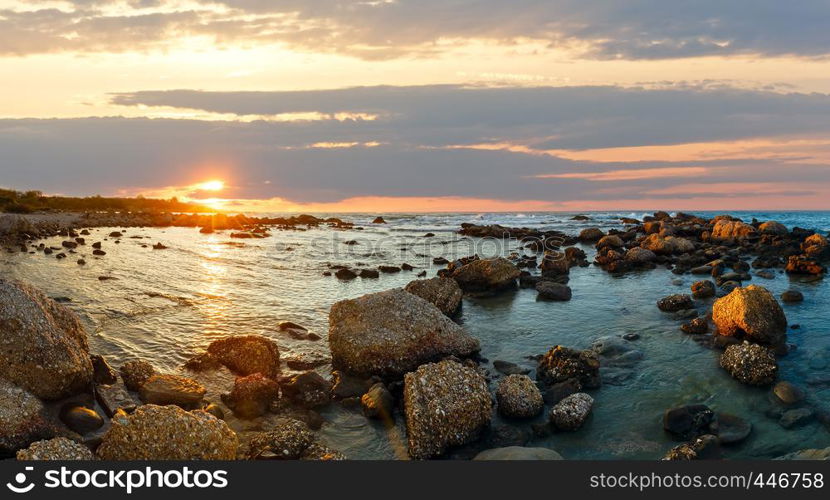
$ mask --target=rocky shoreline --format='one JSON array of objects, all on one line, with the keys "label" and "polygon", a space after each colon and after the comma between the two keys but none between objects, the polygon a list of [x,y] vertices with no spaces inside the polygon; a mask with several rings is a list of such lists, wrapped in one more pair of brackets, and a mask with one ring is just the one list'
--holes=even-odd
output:
[{"label": "rocky shoreline", "polygon": [[[643,355],[636,348],[636,334],[598,339],[587,351],[559,345],[535,356],[535,374],[505,361],[493,361],[497,374],[488,372],[475,335],[459,326],[462,297],[499,294],[518,287],[534,288],[542,301],[572,301],[569,277],[572,268],[593,265],[615,275],[664,267],[677,274],[700,276],[687,293],[654,298],[657,308],[676,319],[680,330],[714,351],[723,370],[741,383],[770,390],[782,428],[793,428],[815,419],[830,423],[827,412],[794,383],[778,379],[777,358],[787,355],[790,326],[779,300],[763,286],[743,284],[772,272],[785,272],[806,281],[823,279],[830,256],[828,239],[812,230],[786,227],[773,221],[746,223],[726,215],[707,220],[691,215],[659,212],[644,220],[622,219],[618,230],[586,229],[576,236],[553,231],[464,224],[459,232],[463,236],[518,240],[527,252],[494,258],[465,257],[445,264],[436,277],[416,280],[406,286],[336,303],[330,309],[328,342],[334,371],[331,378],[281,358],[279,343],[262,335],[241,335],[215,341],[183,367],[191,376],[160,373],[147,361],[134,359],[113,370],[101,356],[90,353],[84,329],[72,312],[23,282],[0,281],[0,454],[24,460],[38,459],[293,459],[334,460],[348,458],[325,444],[316,433],[324,423],[318,411],[331,404],[360,409],[367,418],[405,422],[407,456],[416,459],[440,458],[464,446],[478,459],[562,459],[555,451],[526,447],[528,439],[514,439],[519,424],[547,412],[545,422],[531,425],[535,436],[574,431],[590,425],[596,392],[605,384],[625,379]],[[49,214],[28,216],[0,216],[0,236],[10,252],[73,254],[86,245],[87,228],[192,227],[203,233],[224,230],[240,238],[263,238],[272,230],[300,230],[320,226],[335,229],[357,229],[351,222],[305,216],[282,219],[172,214]],[[680,443],[665,454],[666,460],[718,458],[722,449],[746,439],[753,425],[737,415],[716,412],[700,404],[667,409],[662,421],[665,432]],[[219,372],[232,374],[233,383],[216,399],[202,381]],[[317,342],[323,339],[297,324],[285,323],[279,329],[297,340]],[[66,238],[60,248],[47,247],[36,240],[56,235]],[[491,426],[495,412],[518,425]],[[592,264],[579,245],[593,245],[597,252]],[[784,303],[800,300],[794,291],[779,298]],[[262,425],[240,427],[239,423],[264,418]],[[821,456],[821,450],[806,450],[797,456]],[[127,237],[116,230],[109,239]],[[339,271],[338,279],[354,279]]]}]

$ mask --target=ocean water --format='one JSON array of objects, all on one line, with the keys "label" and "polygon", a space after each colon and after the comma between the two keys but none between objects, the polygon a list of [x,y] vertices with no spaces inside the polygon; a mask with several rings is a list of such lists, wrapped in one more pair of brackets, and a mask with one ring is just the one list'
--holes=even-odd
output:
[{"label": "ocean water", "polygon": [[[326,339],[329,307],[336,301],[405,285],[423,269],[432,277],[442,266],[432,265],[432,256],[455,258],[477,253],[483,256],[504,255],[521,250],[517,241],[493,241],[462,237],[456,233],[462,222],[554,229],[574,234],[587,227],[616,228],[620,216],[642,218],[646,212],[588,213],[592,221],[571,221],[573,213],[383,214],[388,224],[370,224],[376,214],[345,214],[338,217],[358,223],[364,230],[273,231],[268,239],[236,240],[223,233],[204,235],[192,228],[128,228],[118,244],[108,237],[110,228],[93,229],[86,241],[104,241],[105,257],[91,257],[91,247],[79,247],[87,262],[86,266],[44,255],[8,254],[0,255],[0,276],[29,281],[53,297],[69,297],[67,305],[79,314],[87,327],[92,351],[105,355],[114,367],[136,356],[150,361],[161,371],[180,373],[182,363],[219,337],[255,333],[273,337],[280,345],[283,357],[328,358]],[[590,392],[596,400],[593,415],[580,431],[531,439],[528,445],[553,448],[569,459],[655,459],[676,444],[661,429],[663,410],[682,404],[705,403],[717,411],[737,414],[753,423],[753,432],[745,442],[723,449],[726,459],[770,458],[801,449],[830,447],[830,433],[817,420],[795,429],[785,429],[767,413],[773,407],[768,389],[752,388],[736,382],[718,366],[717,354],[680,331],[679,322],[655,308],[656,300],[673,293],[687,293],[695,276],[677,276],[664,269],[631,273],[618,278],[592,266],[571,270],[572,301],[563,303],[537,302],[535,290],[519,290],[488,298],[465,298],[459,323],[482,342],[482,355],[491,361],[506,360],[533,369],[529,356],[542,354],[556,344],[585,349],[597,338],[634,333],[641,335],[632,345],[643,354],[627,380]],[[780,377],[805,389],[810,406],[830,409],[830,281],[806,283],[779,272],[774,279],[752,278],[777,295],[792,287],[805,295],[804,303],[784,306],[789,322],[801,326],[788,334],[795,351],[780,359]],[[322,412],[327,421],[320,433],[325,442],[355,459],[402,459],[405,430],[400,417],[392,430],[364,418],[359,411],[332,405]],[[748,221],[754,217],[826,232],[830,227],[830,213],[823,212],[732,213]],[[332,263],[358,268],[405,262],[417,270],[346,282],[322,275]],[[282,321],[295,321],[324,336],[320,342],[297,341],[278,333],[277,326]],[[209,387],[208,397],[214,401],[233,384],[229,376],[198,375]],[[237,431],[267,426],[267,422],[246,422],[230,418],[229,422]],[[510,425],[528,432],[531,422],[507,422],[495,416],[493,426]],[[156,241],[170,247],[165,250],[151,250]],[[583,246],[592,261],[594,248]],[[326,376],[331,368],[325,365],[318,370]],[[498,373],[488,364],[495,381]]]}]

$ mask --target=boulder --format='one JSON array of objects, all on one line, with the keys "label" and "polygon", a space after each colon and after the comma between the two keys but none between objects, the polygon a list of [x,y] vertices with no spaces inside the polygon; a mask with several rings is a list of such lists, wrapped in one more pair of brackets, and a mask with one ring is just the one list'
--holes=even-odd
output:
[{"label": "boulder", "polygon": [[499,257],[491,259],[478,259],[461,266],[453,271],[451,276],[459,285],[463,291],[476,293],[485,292],[492,292],[515,287],[521,271],[507,259]]},{"label": "boulder", "polygon": [[635,264],[647,264],[653,262],[658,256],[652,251],[645,248],[639,247],[629,249],[626,253],[625,258],[626,261],[631,262]]},{"label": "boulder", "polygon": [[763,234],[767,234],[777,236],[787,236],[789,232],[786,226],[778,222],[774,221],[763,222],[758,228],[758,231]]},{"label": "boulder", "polygon": [[605,236],[604,232],[597,228],[588,228],[581,231],[578,237],[578,241],[585,243],[593,243],[598,241]]},{"label": "boulder", "polygon": [[394,403],[394,398],[384,384],[380,383],[375,383],[361,398],[361,403],[364,415],[369,418],[375,418],[387,421],[391,420],[393,415]]},{"label": "boulder", "polygon": [[18,461],[88,461],[95,460],[95,457],[88,447],[64,437],[60,437],[47,440],[39,441],[32,444],[27,448],[17,452],[16,457]]},{"label": "boulder", "polygon": [[71,404],[61,409],[60,419],[69,429],[81,435],[85,435],[101,428],[104,424],[103,418],[93,409],[75,404]]},{"label": "boulder", "polygon": [[502,379],[499,384],[496,393],[499,413],[505,417],[514,418],[527,418],[534,417],[540,414],[544,407],[544,401],[541,392],[535,384],[527,375],[513,374]]},{"label": "boulder", "polygon": [[73,395],[85,389],[92,380],[93,370],[85,331],[76,315],[62,305],[54,301],[35,288],[21,282],[0,279],[0,378],[4,378],[42,399],[58,399]]},{"label": "boulder", "polygon": [[119,414],[112,421],[112,425],[103,438],[96,455],[105,460],[235,460],[238,443],[237,435],[224,422],[201,410],[188,412],[176,406],[145,405],[140,407],[131,415]]},{"label": "boulder", "polygon": [[436,277],[431,279],[415,280],[406,285],[405,290],[433,304],[447,316],[454,316],[459,310],[462,303],[463,292],[457,282],[453,279],[442,277]]},{"label": "boulder", "polygon": [[619,236],[615,235],[606,235],[601,238],[595,245],[597,249],[609,248],[618,249],[622,248],[625,244],[623,240]]},{"label": "boulder", "polygon": [[116,383],[117,379],[117,373],[112,369],[103,356],[99,355],[91,355],[91,360],[93,368],[93,382],[97,384],[103,384],[107,385]]},{"label": "boulder", "polygon": [[257,417],[266,413],[271,403],[279,398],[279,385],[273,380],[259,373],[243,377],[239,377],[235,380],[233,388],[230,393],[220,395],[222,400],[239,418],[249,419]]},{"label": "boulder", "polygon": [[716,289],[715,284],[711,281],[707,280],[703,280],[694,283],[691,287],[692,294],[695,299],[704,299],[714,297],[716,293]]},{"label": "boulder", "polygon": [[279,418],[272,424],[272,428],[266,432],[258,433],[252,438],[244,455],[246,459],[267,460],[341,460],[346,459],[340,452],[331,449],[319,442],[306,424],[296,419],[290,418]]},{"label": "boulder", "polygon": [[204,387],[192,379],[175,375],[153,375],[140,386],[139,393],[142,400],[147,404],[164,405],[176,405],[186,409],[196,408],[202,400],[206,392]]},{"label": "boulder", "polygon": [[332,398],[339,400],[360,397],[368,391],[374,384],[374,380],[370,378],[356,377],[335,369],[332,373],[331,379],[332,385]]},{"label": "boulder", "polygon": [[697,335],[705,334],[709,332],[709,325],[705,318],[698,317],[693,319],[688,322],[681,325],[681,331],[688,334]]},{"label": "boulder", "polygon": [[752,226],[739,221],[729,220],[718,220],[714,225],[711,232],[711,240],[718,242],[724,242],[730,240],[741,240],[757,235],[756,229]]},{"label": "boulder", "polygon": [[777,400],[786,405],[792,405],[800,402],[806,397],[803,391],[791,383],[786,381],[779,381],[773,388],[773,393]]},{"label": "boulder", "polygon": [[124,363],[119,370],[124,384],[129,390],[138,391],[143,384],[151,377],[155,374],[155,369],[150,363],[143,360],[131,360]]},{"label": "boulder", "polygon": [[691,296],[686,294],[677,294],[665,297],[657,302],[657,307],[664,312],[675,312],[683,310],[694,309],[694,304]]},{"label": "boulder", "polygon": [[699,405],[688,405],[669,409],[664,412],[663,419],[663,426],[664,430],[679,440],[688,440],[706,434],[712,433],[712,426],[715,419],[715,414],[708,406],[697,404]]},{"label": "boulder", "polygon": [[537,460],[563,460],[562,456],[552,449],[515,446],[508,446],[510,447],[495,448],[483,451],[476,455],[472,460],[479,461],[511,461],[516,460],[520,461]]},{"label": "boulder", "polygon": [[557,429],[565,431],[573,431],[580,428],[591,413],[594,401],[592,397],[585,393],[575,393],[565,398],[552,407],[549,414],[549,419],[552,425]]},{"label": "boulder", "polygon": [[600,386],[601,382],[599,370],[600,362],[596,353],[590,350],[580,351],[561,346],[555,346],[540,359],[537,369],[537,379],[549,385],[573,379],[577,381],[585,388],[596,388]]},{"label": "boulder", "polygon": [[781,307],[770,292],[765,288],[754,284],[744,288],[736,288],[728,295],[717,300],[713,305],[712,320],[717,327],[719,335],[742,338],[759,343],[778,345],[786,340],[787,320]]},{"label": "boulder", "polygon": [[329,342],[332,354],[332,363],[336,369],[363,376],[377,375],[399,377],[425,363],[438,360],[450,355],[465,357],[478,352],[480,348],[478,340],[465,333],[462,328],[452,321],[431,303],[402,289],[394,289],[339,302],[332,306],[329,317]]},{"label": "boulder", "polygon": [[815,413],[811,408],[798,408],[789,410],[783,412],[779,420],[779,424],[786,429],[790,429],[800,427],[809,423],[814,419]]},{"label": "boulder", "polygon": [[[350,280],[355,279],[358,275],[353,271],[347,268],[338,269],[335,273],[335,277],[341,280]],[[373,273],[367,273],[366,278],[374,278],[379,277],[379,273],[376,271]],[[374,273],[378,273],[377,275]]]},{"label": "boulder", "polygon": [[542,300],[555,301],[569,301],[572,297],[572,290],[566,285],[550,281],[544,280],[537,282],[536,289],[538,293],[538,298]]},{"label": "boulder", "polygon": [[260,373],[267,377],[275,377],[279,371],[280,355],[278,345],[272,339],[259,335],[242,335],[216,340],[209,345],[207,352],[214,356],[225,366],[237,375],[245,376],[253,374]]},{"label": "boulder", "polygon": [[52,438],[55,434],[55,430],[47,418],[45,409],[41,401],[29,392],[5,380],[0,379],[0,456],[11,454],[35,441],[46,438]]},{"label": "boulder", "polygon": [[724,413],[718,413],[712,427],[721,444],[734,444],[742,441],[748,437],[752,430],[752,424],[747,420],[732,414]]},{"label": "boulder", "polygon": [[314,371],[309,371],[292,377],[289,381],[281,384],[281,389],[283,394],[294,402],[306,408],[315,408],[324,406],[330,402],[333,384]]},{"label": "boulder", "polygon": [[407,373],[404,380],[404,403],[410,456],[417,459],[425,459],[443,454],[449,447],[465,444],[476,439],[484,428],[490,424],[492,404],[486,381],[483,376],[473,369],[451,360],[423,365],[413,372]]},{"label": "boulder", "polygon": [[805,299],[803,295],[800,291],[794,290],[787,290],[781,294],[781,298],[782,302],[787,303],[797,303],[801,302]]},{"label": "boulder", "polygon": [[778,368],[775,357],[771,349],[758,344],[745,342],[728,346],[720,357],[720,365],[739,381],[748,385],[765,386],[772,384],[777,376]]},{"label": "boulder", "polygon": [[662,460],[672,461],[679,460],[694,460],[715,459],[720,458],[720,450],[718,437],[713,435],[704,435],[694,439],[688,443],[681,444],[669,450]]},{"label": "boulder", "polygon": [[788,274],[803,275],[823,275],[826,271],[825,267],[816,261],[805,256],[798,256],[794,255],[789,257],[785,269]]},{"label": "boulder", "polygon": [[684,238],[671,236],[662,236],[658,234],[651,234],[640,243],[641,248],[648,250],[657,255],[667,255],[687,253],[695,250],[694,244],[690,241]]},{"label": "boulder", "polygon": [[551,277],[564,276],[568,275],[571,266],[571,262],[564,253],[555,251],[546,251],[542,260],[540,267],[541,274],[545,277]]}]

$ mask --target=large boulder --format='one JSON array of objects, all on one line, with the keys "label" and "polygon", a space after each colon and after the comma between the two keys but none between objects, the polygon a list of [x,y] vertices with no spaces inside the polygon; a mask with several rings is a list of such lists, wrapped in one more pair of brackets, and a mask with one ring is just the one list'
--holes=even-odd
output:
[{"label": "large boulder", "polygon": [[499,413],[504,416],[512,418],[527,418],[534,417],[542,412],[544,405],[543,397],[540,391],[533,381],[527,375],[517,374],[512,374],[501,380],[496,391],[496,397],[498,404]]},{"label": "large boulder", "polygon": [[473,369],[451,360],[446,360],[441,362],[424,365],[413,372],[406,374],[404,385],[404,403],[410,456],[417,459],[425,459],[440,455],[449,447],[465,444],[477,438],[483,429],[490,423],[492,404],[486,381],[483,376]]},{"label": "large boulder", "polygon": [[93,369],[88,347],[86,332],[75,314],[60,304],[47,297],[40,291],[21,282],[0,280],[0,378],[4,378],[29,391],[41,399],[58,399],[78,393],[87,387],[92,380]]},{"label": "large boulder", "polygon": [[650,251],[657,255],[667,255],[687,253],[695,250],[694,244],[690,241],[684,238],[671,236],[661,236],[660,234],[654,233],[643,239],[640,245],[642,248]]},{"label": "large boulder", "polygon": [[542,300],[553,301],[569,301],[572,297],[572,290],[566,285],[546,280],[537,282],[536,289],[538,293],[538,298]]},{"label": "large boulder", "polygon": [[770,221],[762,223],[758,228],[758,231],[763,234],[768,234],[778,236],[787,236],[789,232],[786,226],[776,221]]},{"label": "large boulder", "polygon": [[594,401],[592,397],[585,393],[575,393],[563,399],[552,407],[549,414],[549,419],[552,425],[557,429],[565,431],[573,431],[579,429],[584,423],[590,414],[593,406]]},{"label": "large boulder", "polygon": [[0,456],[11,454],[37,440],[54,437],[55,432],[46,415],[46,411],[41,401],[29,392],[7,381],[0,379]]},{"label": "large boulder", "polygon": [[329,317],[329,340],[332,356],[332,362],[335,368],[357,375],[375,375],[399,377],[425,363],[438,360],[449,355],[465,357],[478,352],[480,348],[478,340],[465,333],[462,328],[448,318],[431,303],[402,289],[394,289],[387,291],[365,295],[356,299],[340,301],[332,306]]},{"label": "large boulder", "polygon": [[549,385],[555,384],[573,379],[586,388],[595,388],[601,385],[600,371],[600,362],[598,356],[594,351],[588,350],[580,351],[561,346],[555,346],[540,359],[537,369],[537,379]]},{"label": "large boulder", "polygon": [[770,348],[745,341],[741,344],[734,344],[727,347],[720,358],[720,365],[736,379],[745,384],[757,386],[767,386],[772,384],[776,379],[778,368],[774,354]]},{"label": "large boulder", "polygon": [[717,327],[719,335],[744,338],[751,341],[768,344],[781,344],[786,338],[787,320],[783,310],[775,298],[766,288],[754,285],[743,288],[736,288],[728,295],[717,300],[713,305],[712,320]]},{"label": "large boulder", "polygon": [[54,439],[39,441],[34,443],[27,448],[17,452],[16,457],[18,461],[90,461],[95,459],[94,455],[87,446],[64,437],[59,437]]},{"label": "large boulder", "polygon": [[581,231],[578,237],[578,241],[585,243],[592,243],[597,242],[605,236],[604,232],[598,228],[588,228]]},{"label": "large boulder", "polygon": [[730,240],[740,240],[757,235],[756,229],[752,226],[739,221],[721,219],[716,222],[712,228],[711,239],[717,242],[722,242]]},{"label": "large boulder", "polygon": [[806,258],[809,259],[825,260],[830,258],[830,244],[825,236],[816,233],[807,237],[802,244],[801,248]]},{"label": "large boulder", "polygon": [[789,257],[785,270],[788,274],[805,275],[822,275],[826,272],[826,268],[818,262],[803,255],[794,255]]},{"label": "large boulder", "polygon": [[273,380],[259,373],[242,377],[238,377],[235,381],[233,389],[229,393],[220,395],[222,400],[234,413],[238,418],[254,418],[265,414],[273,401],[279,398],[279,385]]},{"label": "large boulder", "polygon": [[280,358],[279,348],[273,340],[260,335],[242,335],[216,340],[209,345],[207,352],[232,371],[238,375],[245,376],[260,373],[268,377],[276,376],[279,370]]},{"label": "large boulder", "polygon": [[456,314],[461,307],[463,292],[457,282],[453,279],[442,277],[436,277],[431,279],[416,280],[409,283],[405,288],[406,291],[422,298],[433,304],[447,316],[452,316]]},{"label": "large boulder", "polygon": [[459,285],[463,291],[476,293],[497,291],[515,287],[520,271],[515,265],[505,258],[498,257],[491,259],[476,259],[454,270],[451,276]]},{"label": "large boulder", "polygon": [[187,412],[176,406],[143,405],[130,415],[120,414],[113,419],[111,427],[104,436],[97,450],[98,456],[105,460],[233,460],[236,456],[238,441],[236,434],[228,427],[226,423],[203,411]]},{"label": "large boulder", "polygon": [[654,252],[645,248],[640,247],[636,247],[628,250],[625,256],[625,260],[632,263],[637,264],[647,264],[656,260],[657,256]]}]

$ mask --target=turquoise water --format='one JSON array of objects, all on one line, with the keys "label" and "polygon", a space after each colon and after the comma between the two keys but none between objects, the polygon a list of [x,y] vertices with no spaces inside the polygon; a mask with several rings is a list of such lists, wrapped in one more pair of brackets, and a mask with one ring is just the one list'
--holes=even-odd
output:
[{"label": "turquoise water", "polygon": [[[359,223],[365,230],[335,231],[327,228],[278,232],[263,240],[233,240],[226,234],[202,235],[192,228],[128,229],[120,244],[105,240],[103,259],[86,255],[87,266],[40,255],[4,254],[0,257],[0,275],[30,281],[54,297],[68,297],[87,326],[93,351],[106,355],[114,366],[139,355],[163,371],[178,372],[182,363],[214,339],[229,335],[259,333],[276,338],[285,357],[327,357],[326,335],[329,306],[339,300],[404,285],[425,269],[431,277],[441,266],[432,265],[432,256],[503,255],[518,249],[517,241],[497,242],[460,237],[456,232],[462,222],[555,229],[574,234],[586,227],[612,228],[620,216],[641,218],[645,212],[588,213],[595,220],[584,222],[570,221],[574,213],[384,215],[387,225],[369,223],[377,214],[339,215]],[[771,405],[768,390],[742,386],[719,368],[716,353],[679,331],[679,322],[658,311],[654,302],[670,293],[686,293],[694,278],[659,269],[614,277],[593,266],[571,270],[572,301],[565,303],[537,302],[535,290],[520,290],[489,298],[465,299],[460,322],[467,331],[481,340],[484,358],[509,361],[531,368],[536,364],[526,357],[543,353],[556,344],[586,349],[597,338],[638,332],[640,339],[631,343],[643,356],[624,381],[591,392],[596,401],[593,416],[580,431],[530,439],[530,445],[552,447],[569,459],[653,459],[676,444],[661,430],[661,415],[667,407],[702,402],[716,410],[737,414],[752,422],[755,430],[745,442],[723,450],[727,458],[770,458],[800,449],[830,447],[830,434],[817,420],[799,429],[786,430],[766,414]],[[830,408],[830,286],[827,281],[805,284],[780,273],[772,280],[752,279],[778,294],[790,287],[804,292],[804,303],[784,306],[789,322],[801,327],[790,332],[789,341],[798,348],[780,361],[781,376],[806,390],[811,406]],[[327,422],[320,435],[351,458],[394,458],[405,433],[401,418],[393,430],[366,419],[357,411],[333,405],[323,412]],[[417,267],[416,271],[345,282],[321,275],[333,263],[358,268],[405,262]],[[827,232],[830,227],[830,212],[778,212],[774,213],[732,213],[748,221],[753,217]],[[282,321],[295,321],[324,336],[321,342],[301,342],[279,335],[276,326]],[[229,377],[211,378],[210,398],[230,388]],[[496,416],[493,426],[510,425],[530,434],[530,422],[504,422]],[[87,241],[103,240],[112,229],[95,229]],[[238,430],[268,423],[230,420]],[[160,251],[141,247],[157,241],[170,248]],[[583,246],[591,260],[594,248]],[[487,363],[495,383],[497,372]],[[101,282],[99,276],[118,278]]]}]

